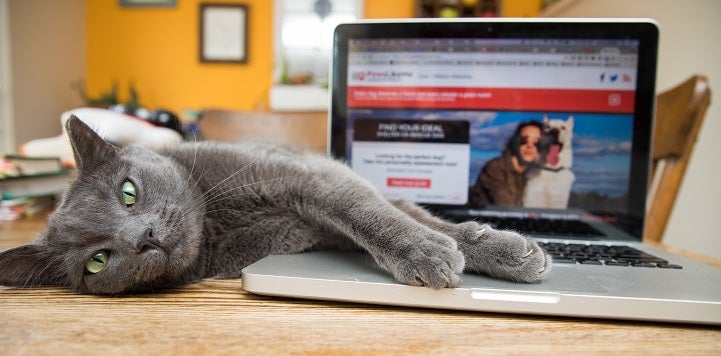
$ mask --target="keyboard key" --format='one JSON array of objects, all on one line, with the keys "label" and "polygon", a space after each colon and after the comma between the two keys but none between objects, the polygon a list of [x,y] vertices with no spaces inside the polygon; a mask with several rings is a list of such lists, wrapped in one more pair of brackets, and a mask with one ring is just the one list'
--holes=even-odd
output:
[{"label": "keyboard key", "polygon": [[612,261],[605,261],[605,265],[614,266],[629,266],[630,263],[629,262],[619,261],[614,261],[610,260]]},{"label": "keyboard key", "polygon": [[673,264],[664,263],[661,263],[657,264],[658,269],[659,268],[672,269],[683,269],[683,267],[679,265]]},{"label": "keyboard key", "polygon": [[651,263],[637,262],[635,263],[631,263],[631,266],[636,267],[644,267],[655,268],[656,266],[656,264]]}]

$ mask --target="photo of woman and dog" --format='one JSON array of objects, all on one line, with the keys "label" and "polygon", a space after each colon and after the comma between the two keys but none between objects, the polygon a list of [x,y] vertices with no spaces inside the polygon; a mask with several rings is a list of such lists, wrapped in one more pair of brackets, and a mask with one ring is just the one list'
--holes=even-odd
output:
[{"label": "photo of woman and dog", "polygon": [[472,149],[469,188],[469,206],[511,206],[533,208],[565,209],[570,207],[585,208],[602,206],[604,211],[617,211],[624,208],[627,199],[630,168],[631,117],[624,115],[573,114],[545,113],[534,114],[498,112],[493,119],[479,120],[471,129],[477,142],[470,144]]},{"label": "photo of woman and dog", "polygon": [[[467,167],[467,199],[457,199],[458,203],[470,208],[480,208],[489,206],[553,209],[575,208],[598,212],[623,212],[627,211],[631,163],[631,145],[633,133],[633,115],[623,114],[457,110],[361,109],[351,111],[349,126],[354,127],[353,120],[372,120],[428,122],[467,122],[467,141],[457,143],[447,142],[441,144],[417,141],[415,146],[407,147],[407,152],[417,152],[420,146],[436,155],[445,157],[444,166],[413,166],[414,162],[399,162],[394,166],[389,161],[381,165],[375,161],[365,174],[381,172],[382,177],[392,177],[380,180],[379,187],[391,199],[398,190],[416,189],[419,197],[429,195],[450,183],[423,175],[425,171],[433,171],[442,176],[457,174],[457,167]],[[404,188],[388,187],[386,183],[413,171],[413,182],[424,182],[423,187]],[[348,131],[348,157],[354,159],[358,153],[351,149],[354,143],[353,131]],[[451,146],[466,153],[450,152]],[[388,149],[388,142],[378,143]],[[427,202],[420,198],[412,201]],[[452,163],[455,171],[447,166]]]}]

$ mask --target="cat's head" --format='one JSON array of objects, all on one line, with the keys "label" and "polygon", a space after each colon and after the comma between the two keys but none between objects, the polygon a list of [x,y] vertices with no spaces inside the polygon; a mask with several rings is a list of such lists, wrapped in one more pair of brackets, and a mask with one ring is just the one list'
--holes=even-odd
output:
[{"label": "cat's head", "polygon": [[73,149],[78,172],[56,210],[50,217],[47,229],[32,243],[0,253],[0,284],[17,286],[62,285],[83,293],[110,294],[150,290],[188,281],[193,278],[191,268],[197,259],[202,241],[202,213],[198,193],[186,170],[168,158],[139,147],[118,148],[104,141],[79,119],[73,117],[65,123]]}]

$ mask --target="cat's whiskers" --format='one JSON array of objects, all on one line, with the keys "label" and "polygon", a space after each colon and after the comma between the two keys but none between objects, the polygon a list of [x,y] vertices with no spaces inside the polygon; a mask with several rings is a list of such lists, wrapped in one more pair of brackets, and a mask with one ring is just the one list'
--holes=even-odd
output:
[{"label": "cat's whiskers", "polygon": [[[190,180],[193,176],[194,169],[197,161],[197,156],[198,150],[197,139],[196,135],[193,135],[194,145],[193,143],[194,155],[193,160],[189,174],[187,180],[186,178],[186,183],[190,183]],[[197,185],[197,180],[195,184]]]},{"label": "cat's whiskers", "polygon": [[192,197],[192,189],[186,187],[187,193],[179,195],[185,197],[185,201],[178,201],[177,204],[180,208],[177,212],[178,217],[168,220],[172,223],[168,227],[173,231],[177,230],[182,222],[187,221],[185,220],[189,217],[201,215],[205,212],[202,211],[203,207],[195,203]]},{"label": "cat's whiskers", "polygon": [[[200,183],[204,177],[206,172],[207,166],[203,166],[202,170],[195,180],[195,182],[191,185],[189,190],[192,192]],[[194,167],[196,162],[195,161],[195,156],[194,158],[194,162],[188,177],[187,182],[190,182],[193,175]],[[197,154],[198,147],[195,144],[195,154]]]},{"label": "cat's whiskers", "polygon": [[215,209],[206,211],[207,214],[220,212],[225,211],[232,211],[236,212],[243,211],[245,210],[238,208],[217,208]]},{"label": "cat's whiskers", "polygon": [[[227,195],[228,193],[246,188],[255,185],[266,183],[277,180],[281,180],[287,178],[287,176],[283,176],[279,177],[276,177],[245,184],[225,190],[226,191],[217,192],[211,196],[203,196],[203,202],[205,206],[217,203],[221,201],[227,199],[235,197],[231,195]],[[241,195],[251,194],[250,192]]]},{"label": "cat's whiskers", "polygon": [[[206,168],[208,168],[204,166],[202,170],[199,174],[197,178],[192,186],[189,186],[189,192],[192,193],[192,191],[196,189],[204,177],[206,172]],[[190,178],[193,176],[189,176],[188,181],[190,181]]]},{"label": "cat's whiskers", "polygon": [[204,198],[210,193],[217,189],[226,182],[230,179],[245,171],[254,165],[258,159],[257,157],[252,160],[252,161],[248,163],[244,166],[237,170],[233,173],[213,186],[204,193]]}]

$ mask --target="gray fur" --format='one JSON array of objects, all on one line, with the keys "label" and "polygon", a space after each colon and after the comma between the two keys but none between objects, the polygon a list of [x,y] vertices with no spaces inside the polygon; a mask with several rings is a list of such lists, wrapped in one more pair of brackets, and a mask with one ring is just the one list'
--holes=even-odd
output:
[{"label": "gray fur", "polygon": [[[106,143],[76,117],[66,122],[78,166],[78,176],[49,220],[48,227],[30,244],[0,253],[0,285],[62,285],[83,293],[114,294],[160,289],[190,283],[209,277],[237,278],[245,266],[269,254],[285,254],[317,249],[365,250],[401,283],[439,288],[458,286],[463,269],[517,282],[538,282],[548,274],[552,260],[533,240],[512,232],[495,230],[475,222],[455,224],[439,219],[411,202],[388,202],[368,183],[340,162],[296,148],[258,143],[226,144],[208,142],[188,143],[158,153],[137,147],[118,148]],[[85,273],[85,262],[98,250],[111,251],[107,267],[98,274]],[[138,199],[132,207],[126,207],[119,191],[126,178],[136,183]]]}]

